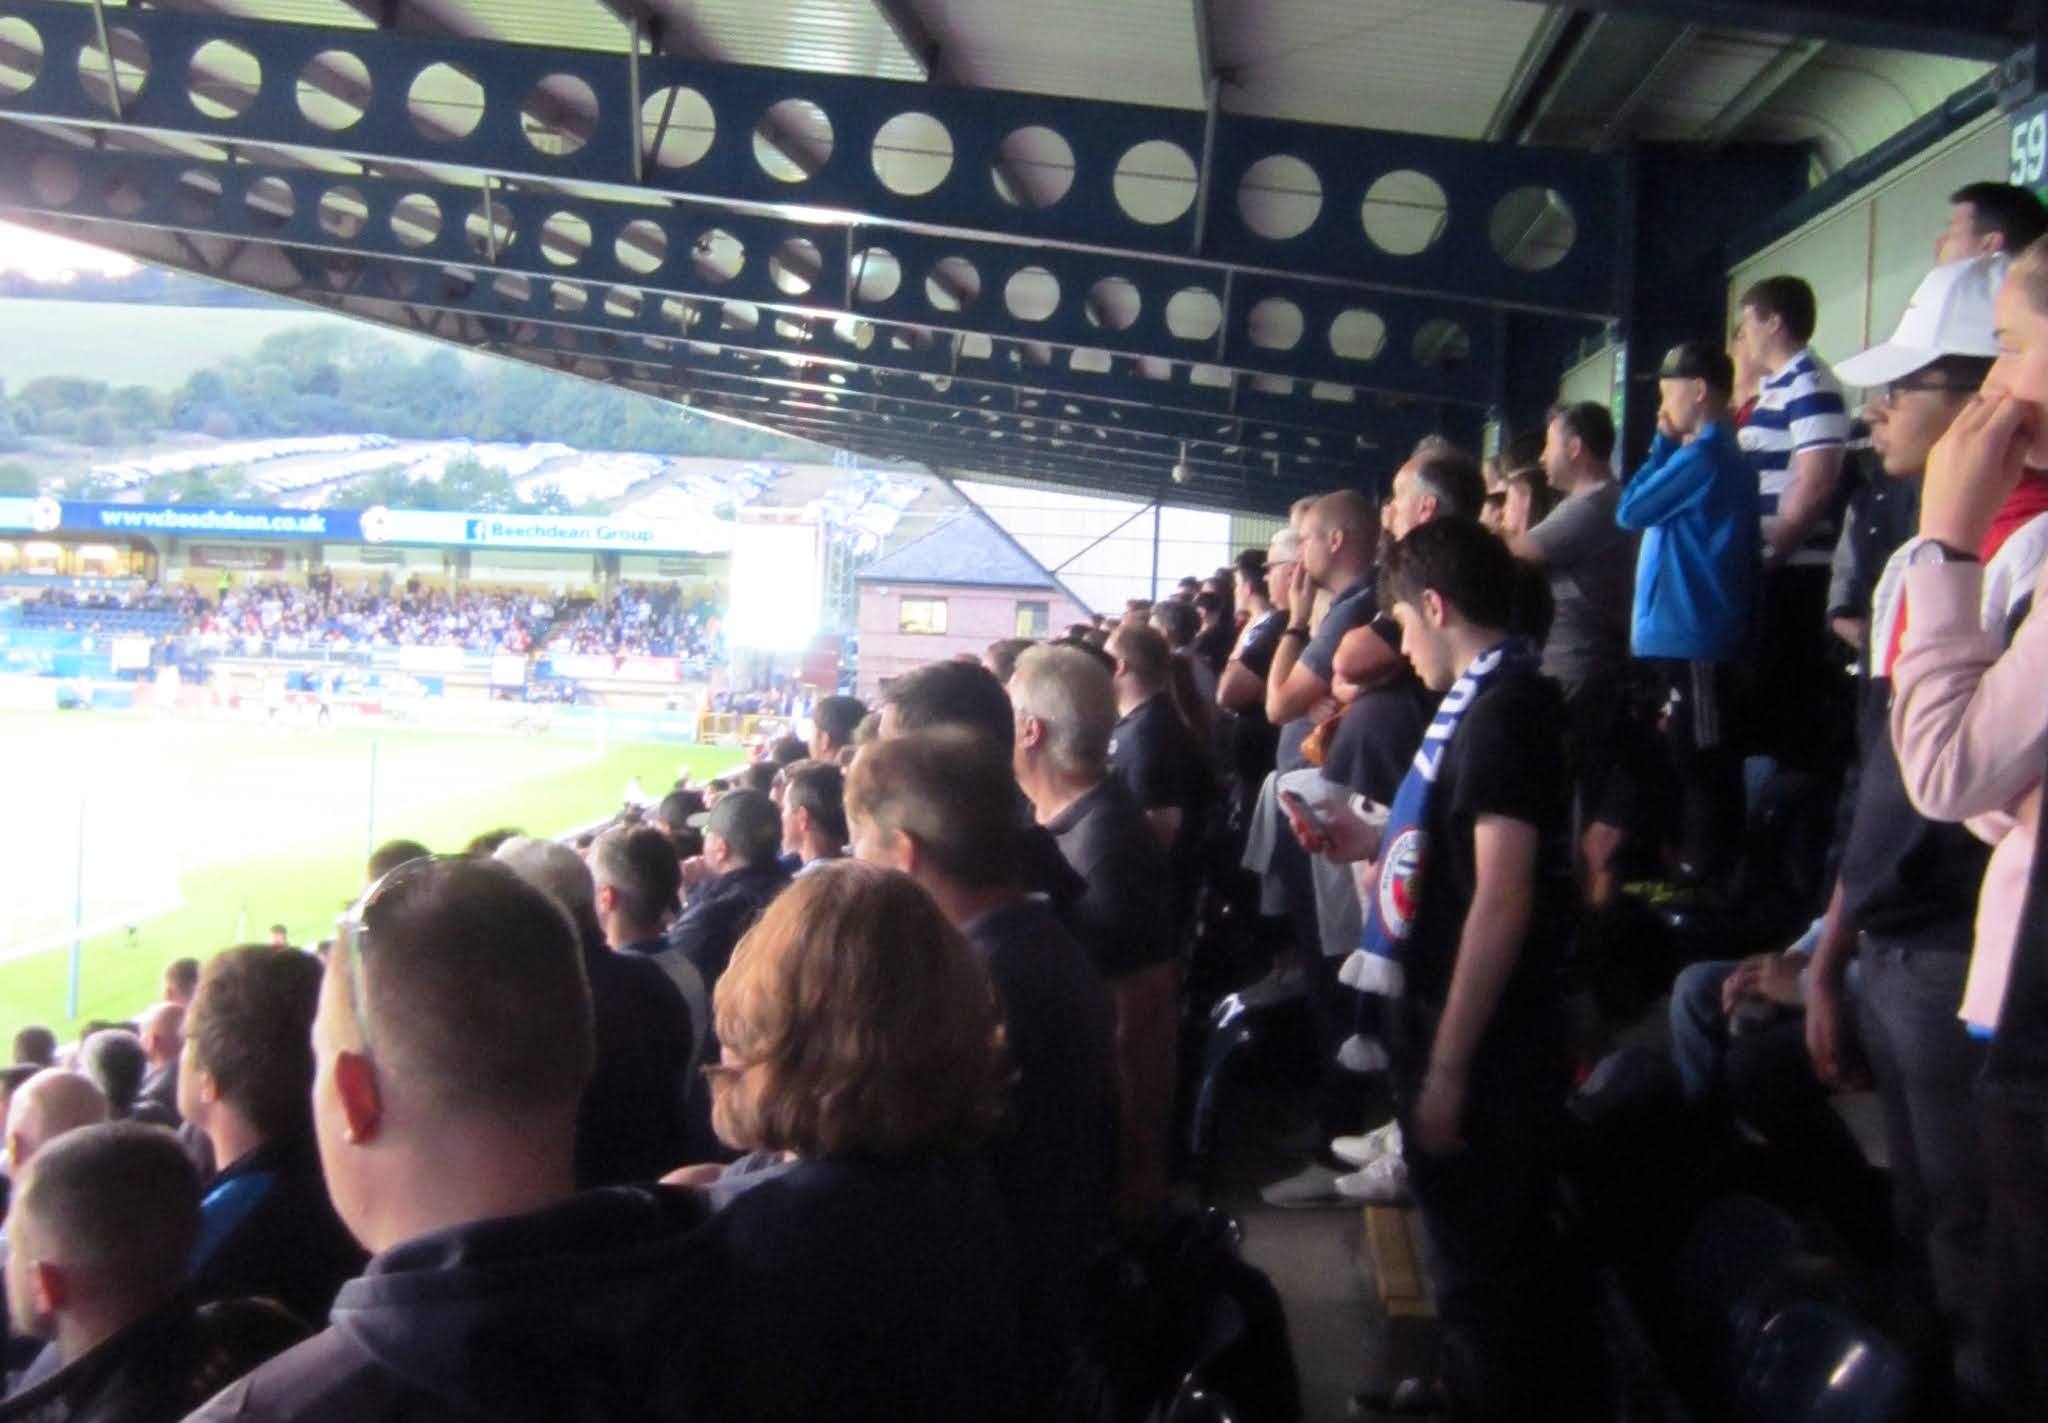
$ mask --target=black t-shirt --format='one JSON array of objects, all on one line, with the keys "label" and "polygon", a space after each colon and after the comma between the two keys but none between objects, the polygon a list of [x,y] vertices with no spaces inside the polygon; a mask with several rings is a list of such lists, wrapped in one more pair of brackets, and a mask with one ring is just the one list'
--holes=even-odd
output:
[{"label": "black t-shirt", "polygon": [[1108,750],[1111,772],[1127,786],[1141,810],[1179,809],[1182,820],[1169,854],[1175,882],[1175,905],[1178,916],[1190,913],[1198,887],[1200,854],[1214,789],[1213,772],[1197,738],[1184,722],[1167,693],[1154,695],[1117,721]]},{"label": "black t-shirt", "polygon": [[1408,769],[1438,702],[1404,662],[1392,682],[1366,690],[1346,709],[1327,750],[1322,768],[1324,777],[1380,805],[1390,805]]},{"label": "black t-shirt", "polygon": [[[1226,728],[1230,771],[1254,791],[1274,768],[1279,734],[1265,716],[1263,690],[1258,700],[1240,710],[1230,713]],[[1237,647],[1235,660],[1258,679],[1262,687],[1266,683],[1280,636],[1285,631],[1285,614],[1276,608],[1250,624]]]},{"label": "black t-shirt", "polygon": [[1444,754],[1425,817],[1426,847],[1414,928],[1404,957],[1408,995],[1433,1017],[1443,1007],[1475,889],[1475,826],[1481,816],[1499,815],[1535,826],[1539,835],[1535,896],[1527,937],[1479,1051],[1487,1056],[1487,1043],[1516,1038],[1555,1019],[1557,969],[1569,934],[1572,892],[1569,834],[1569,789],[1564,751],[1565,716],[1557,688],[1531,670],[1497,672],[1463,716]]},{"label": "black t-shirt", "polygon": [[1087,884],[1075,906],[1076,936],[1103,977],[1112,981],[1169,960],[1173,951],[1172,882],[1166,855],[1134,798],[1121,780],[1110,774],[1046,824],[1069,863]]},{"label": "black t-shirt", "polygon": [[1192,652],[1207,664],[1213,676],[1219,675],[1230,656],[1236,636],[1235,628],[1230,623],[1220,623],[1199,633],[1192,645]]}]

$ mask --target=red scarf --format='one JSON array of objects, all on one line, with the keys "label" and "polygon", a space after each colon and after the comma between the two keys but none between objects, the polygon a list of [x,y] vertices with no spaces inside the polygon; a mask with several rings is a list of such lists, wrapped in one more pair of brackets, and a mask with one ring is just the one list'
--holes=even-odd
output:
[{"label": "red scarf", "polygon": [[[2041,514],[2048,513],[2048,470],[2025,469],[2014,489],[1995,515],[1979,549],[1980,560],[1988,564],[2012,535]],[[1888,676],[1899,656],[1907,623],[1906,595],[1900,594],[1900,607],[1882,666],[1882,675]]]}]

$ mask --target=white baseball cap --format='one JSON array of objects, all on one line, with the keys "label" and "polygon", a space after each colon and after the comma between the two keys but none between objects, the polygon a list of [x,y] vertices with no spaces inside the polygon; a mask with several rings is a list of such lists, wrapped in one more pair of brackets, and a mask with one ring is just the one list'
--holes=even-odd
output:
[{"label": "white baseball cap", "polygon": [[1882,386],[1901,379],[1945,356],[1997,357],[1994,301],[2010,261],[2002,254],[1992,254],[1935,266],[1919,284],[1890,340],[1839,363],[1834,370],[1843,384],[1863,388]]}]

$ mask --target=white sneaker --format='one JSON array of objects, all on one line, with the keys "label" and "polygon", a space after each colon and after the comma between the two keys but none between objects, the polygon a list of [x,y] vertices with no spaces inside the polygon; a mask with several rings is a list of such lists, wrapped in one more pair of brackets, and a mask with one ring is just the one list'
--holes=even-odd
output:
[{"label": "white sneaker", "polygon": [[1337,1206],[1345,1203],[1335,1187],[1341,1173],[1317,1163],[1312,1163],[1294,1175],[1266,1186],[1260,1190],[1261,1199],[1269,1206],[1284,1209],[1301,1209]]},{"label": "white sneaker", "polygon": [[1328,1143],[1331,1154],[1355,1168],[1362,1168],[1387,1155],[1400,1156],[1402,1149],[1402,1140],[1398,1120],[1390,1120],[1381,1127],[1362,1135],[1340,1136]]},{"label": "white sneaker", "polygon": [[1401,1155],[1396,1153],[1378,1158],[1357,1172],[1340,1178],[1335,1182],[1335,1190],[1346,1200],[1379,1205],[1404,1205],[1410,1200],[1407,1166]]}]

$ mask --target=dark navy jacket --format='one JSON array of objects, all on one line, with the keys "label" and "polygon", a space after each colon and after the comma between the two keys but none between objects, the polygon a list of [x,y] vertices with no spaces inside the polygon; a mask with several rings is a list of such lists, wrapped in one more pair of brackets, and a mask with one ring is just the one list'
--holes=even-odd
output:
[{"label": "dark navy jacket", "polygon": [[737,869],[707,880],[692,890],[684,910],[668,929],[668,941],[700,971],[707,993],[713,991],[739,941],[771,901],[791,880],[778,861],[765,864]]},{"label": "dark navy jacket", "polygon": [[616,1187],[587,1193],[542,1211],[439,1231],[385,1251],[340,1292],[329,1328],[233,1385],[192,1416],[199,1423],[233,1420],[298,1420],[302,1423],[420,1423],[424,1420],[487,1419],[508,1423],[618,1423],[701,1417],[690,1405],[695,1312],[707,1306],[694,1233],[707,1212],[699,1192]]},{"label": "dark navy jacket", "polygon": [[191,1281],[195,1296],[204,1301],[246,1298],[272,1298],[315,1329],[324,1323],[337,1290],[360,1271],[367,1256],[332,1209],[310,1130],[265,1143],[214,1175],[203,1197],[201,1237],[194,1252]]}]

